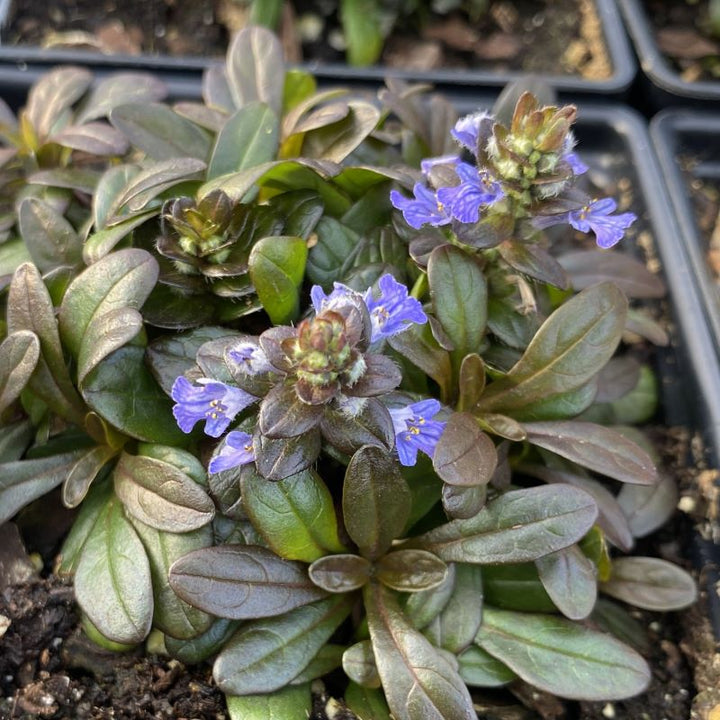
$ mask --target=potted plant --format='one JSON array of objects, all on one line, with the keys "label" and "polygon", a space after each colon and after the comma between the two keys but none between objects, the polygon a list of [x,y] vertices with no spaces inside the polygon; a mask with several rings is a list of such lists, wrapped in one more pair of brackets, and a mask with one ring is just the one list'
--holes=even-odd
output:
[{"label": "potted plant", "polygon": [[[485,1],[404,4],[375,0],[351,0],[295,6],[290,2],[227,2],[215,12],[196,3],[175,4],[171,10],[162,2],[117,8],[113,18],[91,13],[73,13],[61,7],[54,15],[44,6],[35,10],[8,3],[0,57],[2,76],[7,86],[14,85],[21,94],[49,68],[60,63],[90,65],[98,72],[151,70],[165,78],[174,98],[198,96],[202,72],[212,59],[222,57],[224,46],[221,22],[235,30],[249,22],[263,23],[282,31],[291,60],[312,71],[320,81],[381,82],[388,74],[409,81],[433,82],[436,86],[499,89],[515,78],[531,72],[548,76],[554,87],[573,96],[620,96],[627,92],[636,72],[636,65],[614,0],[567,0],[563,6],[552,3],[533,9],[530,17],[524,9]],[[40,48],[44,29],[54,45]],[[117,27],[109,44],[102,45],[110,26]],[[380,54],[392,30],[394,39],[381,59]],[[135,33],[146,37],[121,44],[116,36],[126,40]],[[335,49],[340,42],[348,51]]]},{"label": "potted plant", "polygon": [[[8,222],[6,334],[0,347],[3,412],[3,521],[54,488],[78,514],[58,556],[57,572],[72,575],[87,634],[122,651],[153,637],[170,655],[188,663],[214,658],[213,673],[233,716],[260,718],[308,713],[312,681],[342,667],[344,700],[359,717],[475,717],[469,687],[527,683],[557,696],[587,701],[621,699],[644,691],[651,671],[637,650],[601,629],[633,622],[618,605],[597,600],[597,591],[647,609],[680,609],[695,601],[696,586],[686,571],[660,557],[618,556],[674,513],[674,489],[636,425],[653,417],[657,400],[655,374],[645,362],[651,343],[666,344],[667,334],[641,302],[663,296],[663,283],[641,261],[609,251],[638,219],[611,199],[594,199],[594,176],[574,149],[575,107],[541,104],[530,92],[459,120],[446,100],[423,101],[416,89],[395,81],[374,102],[338,91],[317,92],[308,73],[285,71],[276,39],[260,29],[247,29],[234,40],[225,69],[205,75],[205,103],[110,103],[109,123],[80,131],[58,82],[71,83],[83,108],[78,70],[54,76],[34,92],[4,160],[11,188],[20,188]],[[106,159],[89,158],[92,176],[37,165],[46,159],[80,162],[67,136],[116,137],[125,138]],[[636,116],[620,110],[618,124],[638,129]],[[50,130],[44,146],[37,139],[40,118]],[[591,235],[584,250],[573,231]]]},{"label": "potted plant", "polygon": [[653,110],[660,110],[669,105],[706,105],[720,100],[718,25],[718,5],[712,0],[694,5],[683,2],[650,4],[643,0],[622,0],[619,6],[634,44],[646,82],[642,87],[645,100]]}]

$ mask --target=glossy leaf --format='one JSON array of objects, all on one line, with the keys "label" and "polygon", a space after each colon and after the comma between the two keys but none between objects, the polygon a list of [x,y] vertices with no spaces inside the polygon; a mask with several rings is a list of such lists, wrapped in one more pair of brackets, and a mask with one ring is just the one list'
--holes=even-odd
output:
[{"label": "glossy leaf", "polygon": [[391,591],[378,584],[372,583],[365,587],[364,596],[370,635],[378,670],[389,706],[395,720],[445,720],[450,717],[456,720],[474,720],[476,716],[467,688],[455,670],[430,642],[409,624]]},{"label": "glossy leaf", "polygon": [[430,290],[435,315],[452,342],[454,349],[451,353],[455,367],[459,370],[460,363],[467,354],[480,352],[487,321],[487,284],[481,267],[472,256],[452,245],[443,245],[432,251],[428,262],[427,271]]},{"label": "glossy leaf", "polygon": [[612,283],[605,283],[588,288],[566,302],[543,323],[519,362],[505,376],[491,384],[480,399],[478,410],[482,412],[499,412],[521,420],[532,419],[524,408],[529,404],[540,401],[540,406],[549,399],[582,388],[611,358],[618,344],[624,328],[627,300],[621,291]]},{"label": "glossy leaf", "polygon": [[136,519],[130,518],[133,526],[144,546],[150,565],[154,602],[153,625],[167,635],[180,639],[192,639],[207,631],[213,623],[213,617],[182,601],[172,589],[167,580],[170,567],[175,560],[194,550],[211,546],[213,542],[212,528],[208,525],[198,530],[181,533],[160,531],[147,525]]},{"label": "glossy leaf", "polygon": [[357,716],[361,720],[391,720],[391,715],[383,694],[380,690],[369,688],[365,688],[351,681],[346,689],[344,698],[347,705]]},{"label": "glossy leaf", "polygon": [[40,358],[40,343],[36,334],[30,330],[18,330],[7,336],[0,344],[0,415],[18,398],[30,379]]},{"label": "glossy leaf", "polygon": [[604,593],[635,606],[650,610],[663,611],[683,609],[697,601],[697,589],[694,581],[690,575],[679,567],[659,558],[631,556],[614,559],[612,563],[612,573],[609,581],[601,583],[600,588]]},{"label": "glossy leaf", "polygon": [[28,120],[40,138],[45,138],[50,133],[58,119],[63,116],[63,112],[81,98],[89,86],[92,80],[92,75],[87,69],[76,67],[64,67],[55,69],[45,74],[33,87],[29,94],[25,110]]},{"label": "glossy leaf", "polygon": [[121,104],[134,103],[143,103],[162,100],[167,93],[167,89],[160,79],[148,73],[123,72],[125,73],[114,73],[108,77],[104,78],[92,87],[83,103],[77,117],[77,122],[84,123],[108,115],[113,108]]},{"label": "glossy leaf", "polygon": [[110,120],[114,126],[125,135],[133,146],[142,151],[154,160],[163,161],[190,157],[205,161],[210,155],[210,143],[208,134],[186,119],[181,117],[168,106],[157,103],[130,103],[114,107],[110,113]]},{"label": "glossy leaf", "polygon": [[254,439],[254,446],[256,458],[256,466],[259,473],[268,480],[282,480],[305,470],[315,462],[321,450],[321,434],[316,428],[292,438],[272,439],[257,433]]},{"label": "glossy leaf", "polygon": [[223,646],[238,629],[239,621],[230,620],[225,618],[217,618],[205,632],[187,640],[177,639],[170,636],[165,636],[165,646],[168,654],[186,664],[197,664],[218,653]]},{"label": "glossy leaf", "polygon": [[125,345],[103,360],[85,379],[82,389],[83,397],[89,406],[106,421],[125,434],[140,440],[170,444],[183,444],[185,435],[178,428],[171,411],[172,402],[156,383],[144,361],[144,348]]},{"label": "glossy leaf", "polygon": [[107,445],[97,445],[85,451],[72,468],[63,482],[62,493],[63,504],[69,508],[77,507],[84,499],[91,484],[101,472],[103,468],[116,454],[117,450]]},{"label": "glossy leaf", "polygon": [[460,653],[471,645],[481,625],[483,609],[483,582],[481,569],[477,566],[458,562],[455,566],[455,581],[452,594],[442,610],[425,629],[424,633],[434,645],[456,654]]},{"label": "glossy leaf", "polygon": [[274,483],[254,473],[243,473],[241,479],[242,506],[256,529],[274,552],[286,559],[312,562],[331,552],[341,552],[345,549],[338,538],[337,521],[332,498],[327,487],[318,474],[310,469]]},{"label": "glossy leaf", "polygon": [[471,410],[478,402],[481,396],[485,386],[485,366],[484,362],[480,356],[474,353],[470,353],[463,358],[461,362],[458,382],[459,390],[458,411]]},{"label": "glossy leaf", "polygon": [[644,691],[650,682],[650,670],[641,656],[611,636],[591,630],[581,625],[553,616],[500,610],[486,606],[482,626],[476,640],[480,647],[505,664],[529,684],[556,695],[576,699],[605,701],[630,697]]},{"label": "glossy leaf", "polygon": [[261,102],[253,102],[242,107],[227,120],[218,134],[213,150],[206,177],[210,180],[228,173],[235,172],[273,160],[277,153],[279,128],[277,116],[268,106]]},{"label": "glossy leaf", "polygon": [[83,261],[89,265],[95,263],[104,257],[135,229],[157,214],[156,208],[137,215],[126,221],[115,224],[111,227],[99,230],[88,237],[83,247]]},{"label": "glossy leaf", "polygon": [[130,513],[140,521],[158,530],[183,533],[202,527],[211,521],[214,515],[214,505],[202,487],[182,471],[170,464],[151,457],[123,453],[114,471],[114,485],[116,494]]},{"label": "glossy leaf", "polygon": [[321,557],[310,565],[308,572],[310,578],[314,584],[329,593],[344,593],[359,589],[368,581],[372,573],[371,563],[367,559],[351,554],[338,554]]},{"label": "glossy leaf", "polygon": [[407,484],[400,474],[396,462],[384,451],[374,446],[365,446],[356,452],[348,465],[343,486],[343,515],[347,532],[358,547],[361,554],[370,559],[378,558],[386,552],[394,539],[400,536],[409,516],[411,496]]},{"label": "glossy leaf", "polygon": [[450,417],[435,449],[433,457],[433,467],[439,476],[447,483],[464,487],[487,484],[492,477],[497,464],[497,454],[493,442],[480,428],[474,417],[468,413],[453,413]]},{"label": "glossy leaf", "polygon": [[303,278],[308,251],[304,239],[297,237],[281,236],[263,238],[254,244],[249,257],[249,273],[257,294],[272,322],[277,325],[286,324],[295,319],[299,311],[299,293]]},{"label": "glossy leaf", "polygon": [[391,417],[382,402],[373,398],[367,398],[361,412],[357,416],[349,417],[341,412],[327,409],[323,415],[320,426],[324,438],[334,447],[341,452],[350,455],[364,445],[375,445],[390,452],[395,445],[395,434]]},{"label": "glossy leaf", "polygon": [[481,510],[485,503],[487,498],[487,485],[462,486],[458,485],[452,485],[445,483],[442,488],[441,495],[443,508],[450,519],[466,519],[474,516]]},{"label": "glossy leaf", "polygon": [[304,402],[298,397],[294,386],[277,384],[267,395],[261,404],[258,419],[259,428],[263,435],[269,438],[292,438],[316,427],[319,423],[324,409],[321,405],[310,405]]},{"label": "glossy leaf", "polygon": [[220,689],[227,694],[250,695],[260,693],[268,693],[283,687],[299,674],[348,615],[352,606],[352,598],[346,595],[335,595],[315,603],[294,609],[282,616],[245,623],[226,645],[216,660],[213,669],[213,676]]},{"label": "glossy leaf", "polygon": [[381,688],[381,682],[376,663],[371,640],[363,640],[356,643],[345,650],[342,659],[342,666],[345,673],[352,681],[365,688]]},{"label": "glossy leaf", "polygon": [[244,696],[226,695],[225,699],[230,720],[283,720],[291,718],[302,718],[309,717],[312,709],[312,696],[309,684],[285,687],[268,694],[248,695]]},{"label": "glossy leaf", "polygon": [[545,612],[556,613],[557,609],[540,581],[537,566],[531,562],[508,565],[487,565],[482,568],[483,578],[483,586],[486,603],[502,609],[515,610],[525,612]]},{"label": "glossy leaf", "polygon": [[30,197],[20,202],[18,210],[18,221],[21,234],[34,263],[43,274],[62,265],[77,266],[82,260],[82,243],[76,231],[67,219],[51,205],[39,199]]},{"label": "glossy leaf", "polygon": [[334,280],[340,276],[342,268],[360,241],[360,237],[356,232],[332,217],[324,216],[319,221],[316,227],[317,241],[310,250],[307,265],[307,272],[309,280],[322,286],[327,290],[331,288]]},{"label": "glossy leaf", "polygon": [[223,545],[195,551],[177,560],[170,569],[169,580],[171,587],[183,600],[209,613],[231,619],[251,619],[279,615],[325,597],[326,593],[315,586],[308,577],[305,566],[295,562],[284,560],[267,549],[256,546]]},{"label": "glossy leaf", "polygon": [[658,481],[657,470],[650,456],[639,446],[612,429],[590,423],[568,421],[570,422],[541,422],[524,424],[529,442],[602,474],[620,481],[645,485],[652,485]]},{"label": "glossy leaf", "polygon": [[582,552],[577,546],[572,546],[540,558],[535,561],[542,584],[555,605],[565,616],[573,620],[579,620],[588,617],[592,611],[597,597],[597,583],[595,566]]},{"label": "glossy leaf", "polygon": [[464,650],[458,657],[460,677],[470,686],[489,687],[497,687],[505,685],[514,680],[517,676],[512,670],[484,650],[480,646],[473,645]]},{"label": "glossy leaf", "polygon": [[241,108],[254,101],[260,101],[266,104],[279,116],[282,106],[285,72],[282,48],[276,35],[266,29],[258,27],[246,27],[236,34],[228,50],[226,66],[228,85],[236,107]]},{"label": "glossy leaf", "polygon": [[0,464],[0,525],[8,520],[24,506],[61,484],[83,454],[82,449],[77,451],[41,458],[12,461]]},{"label": "glossy leaf", "polygon": [[498,245],[498,252],[508,265],[523,276],[529,277],[562,289],[569,288],[568,278],[562,267],[554,257],[539,245],[507,240]]},{"label": "glossy leaf", "polygon": [[374,577],[386,586],[401,592],[415,592],[427,590],[441,585],[446,578],[448,571],[447,565],[433,554],[422,550],[400,549],[383,555],[375,564]]},{"label": "glossy leaf", "polygon": [[124,517],[122,506],[118,500],[110,499],[102,511],[84,544],[75,577],[75,591],[78,602],[91,621],[103,635],[113,641],[126,644],[137,643],[143,640],[150,631],[153,612],[153,601],[150,568],[146,554],[141,542],[128,520]]},{"label": "glossy leaf", "polygon": [[157,280],[159,267],[153,257],[142,249],[126,249],[112,253],[88,268],[75,279],[67,290],[59,312],[60,333],[64,343],[73,354],[78,357],[88,328],[93,319],[119,307],[126,307],[139,310]]},{"label": "glossy leaf", "polygon": [[447,571],[445,579],[441,584],[431,589],[413,593],[407,597],[404,610],[406,616],[416,628],[422,629],[431,623],[439,614],[448,603],[454,591],[457,564],[451,562],[447,567]]},{"label": "glossy leaf", "polygon": [[129,144],[123,134],[108,124],[99,122],[90,122],[84,124],[69,126],[51,137],[50,141],[65,147],[99,156],[121,156],[128,150]]},{"label": "glossy leaf", "polygon": [[578,540],[590,529],[597,515],[596,505],[587,493],[568,486],[554,485],[508,492],[489,503],[472,519],[452,521],[412,540],[411,545],[429,550],[445,561],[467,562],[480,564],[515,563],[534,559],[571,545]]}]

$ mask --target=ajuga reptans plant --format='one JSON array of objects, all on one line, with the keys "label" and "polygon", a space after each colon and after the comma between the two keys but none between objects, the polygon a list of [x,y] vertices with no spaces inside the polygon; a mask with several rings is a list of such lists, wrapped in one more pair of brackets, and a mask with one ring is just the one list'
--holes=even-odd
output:
[{"label": "ajuga reptans plant", "polygon": [[[637,218],[592,191],[572,133],[576,108],[542,104],[530,94],[458,120],[449,104],[396,81],[380,92],[376,103],[339,91],[316,92],[311,76],[284,70],[276,39],[250,28],[235,39],[225,67],[207,72],[203,104],[126,103],[112,107],[107,125],[124,136],[128,146],[95,173],[95,185],[73,195],[80,253],[42,267],[37,248],[51,256],[59,214],[29,232],[22,219],[8,218],[6,245],[30,253],[7,253],[6,327],[0,348],[3,521],[59,485],[64,504],[80,508],[59,558],[57,572],[71,575],[89,635],[120,650],[147,640],[185,662],[213,661],[213,673],[235,717],[301,716],[310,710],[311,682],[341,668],[344,700],[359,716],[403,720],[474,718],[471,688],[524,682],[562,697],[611,700],[644,691],[650,671],[638,651],[612,634],[622,610],[597,592],[648,609],[677,609],[694,601],[695,585],[683,570],[661,559],[630,555],[635,538],[655,530],[673,512],[673,481],[655,464],[652,447],[637,427],[655,412],[655,378],[633,350],[665,336],[640,303],[663,295],[662,283],[641,263],[611,246],[627,244]],[[600,260],[619,280],[593,283],[587,270]]]}]

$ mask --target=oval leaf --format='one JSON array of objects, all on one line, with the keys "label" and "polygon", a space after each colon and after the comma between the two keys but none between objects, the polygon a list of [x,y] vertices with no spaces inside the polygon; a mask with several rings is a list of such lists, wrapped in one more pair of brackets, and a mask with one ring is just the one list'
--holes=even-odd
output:
[{"label": "oval leaf", "polygon": [[483,624],[475,640],[482,648],[506,665],[528,683],[553,694],[568,698],[600,701],[626,698],[643,692],[651,681],[650,669],[640,655],[614,638],[560,618],[539,614],[506,611],[486,606]]},{"label": "oval leaf", "polygon": [[40,355],[40,343],[36,334],[29,330],[19,330],[9,335],[0,344],[0,415],[18,398],[28,382],[38,362]]},{"label": "oval leaf", "polygon": [[576,545],[571,547],[552,553],[535,561],[542,584],[555,605],[565,616],[573,620],[588,618],[594,607],[597,595],[597,573],[594,565]]},{"label": "oval leaf", "polygon": [[195,551],[177,560],[170,569],[169,582],[176,593],[187,602],[212,614],[231,619],[249,619],[276,616],[321,599],[327,594],[314,585],[308,577],[306,567],[299,563],[284,560],[265,548],[254,546],[224,545]]},{"label": "oval leaf", "polygon": [[338,554],[322,557],[312,563],[308,570],[309,577],[317,586],[330,593],[343,593],[359,589],[369,580],[372,567],[369,561],[356,555],[350,554]]},{"label": "oval leaf", "polygon": [[345,673],[351,680],[364,687],[369,688],[377,688],[381,687],[381,682],[376,663],[371,641],[369,640],[364,640],[354,644],[345,650],[342,657],[342,666]]},{"label": "oval leaf", "polygon": [[376,562],[374,575],[380,582],[389,587],[402,592],[416,592],[431,589],[442,584],[446,578],[448,571],[447,565],[433,554],[426,551],[409,549],[405,550],[401,549],[384,555]]},{"label": "oval leaf", "polygon": [[230,720],[279,720],[283,718],[301,718],[310,717],[312,709],[312,694],[308,683],[297,686],[290,686],[279,689],[269,694],[265,694],[241,696],[225,695],[226,702]]}]

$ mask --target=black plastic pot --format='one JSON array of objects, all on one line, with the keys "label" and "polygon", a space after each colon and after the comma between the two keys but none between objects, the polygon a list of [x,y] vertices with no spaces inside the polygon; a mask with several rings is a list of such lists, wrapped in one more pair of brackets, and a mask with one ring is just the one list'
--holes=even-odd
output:
[{"label": "black plastic pot", "polygon": [[643,80],[639,86],[644,102],[650,108],[650,114],[672,105],[690,105],[705,106],[709,103],[720,103],[720,81],[703,81],[691,82],[685,81],[661,52],[657,44],[651,24],[641,0],[617,0],[639,59]]},{"label": "black plastic pot", "polygon": [[[149,56],[109,56],[93,52],[62,50],[58,51],[26,46],[0,46],[0,84],[16,96],[21,96],[40,75],[50,67],[60,64],[88,65],[100,76],[112,71],[135,70],[151,71],[166,81],[172,96],[181,99],[199,95],[202,71],[210,64],[210,60],[194,57]],[[428,82],[444,90],[460,89],[474,93],[484,89],[499,90],[522,74],[515,72],[495,73],[488,71],[451,69],[422,72],[375,66],[367,68],[357,68],[335,63],[309,63],[302,66],[313,73],[320,81],[348,83],[380,84],[387,75],[411,81]],[[544,77],[559,93],[575,99],[579,97],[622,97],[629,89],[637,70],[633,54],[614,0],[595,0],[613,70],[612,76],[605,80],[592,81],[570,75],[552,75]]]}]

